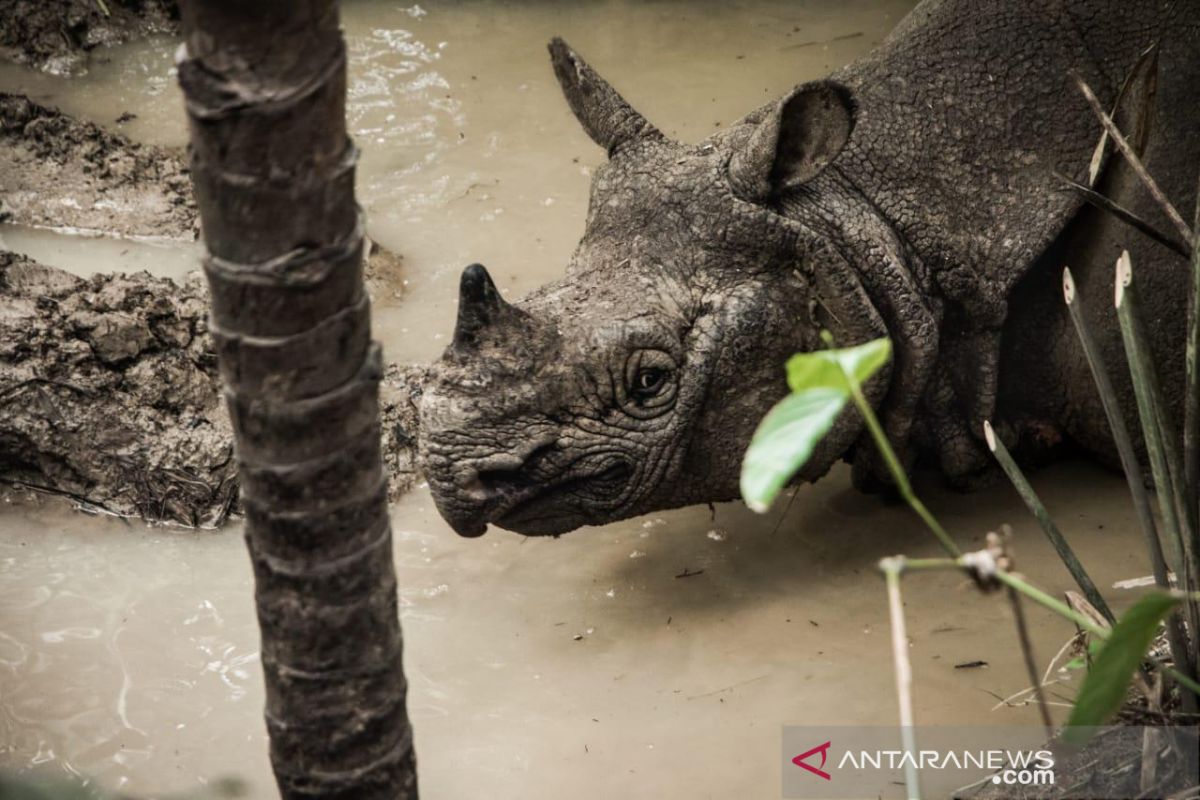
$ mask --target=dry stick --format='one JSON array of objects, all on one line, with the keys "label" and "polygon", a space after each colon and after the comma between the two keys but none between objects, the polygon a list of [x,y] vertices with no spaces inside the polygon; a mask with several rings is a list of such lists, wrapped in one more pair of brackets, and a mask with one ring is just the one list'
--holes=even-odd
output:
[{"label": "dry stick", "polygon": [[1045,729],[1047,738],[1053,738],[1053,721],[1050,715],[1034,656],[1020,597],[1015,589],[1008,587],[1007,593],[1012,609],[1025,664],[1031,681]]},{"label": "dry stick", "polygon": [[908,651],[908,641],[904,616],[900,584],[901,574],[905,567],[904,557],[894,557],[881,560],[879,567],[885,574],[889,607],[894,665],[903,751],[913,756],[905,760],[905,779],[908,800],[919,800],[920,794],[918,775],[914,760],[917,753],[914,729],[914,716],[912,696],[912,671]]},{"label": "dry stick", "polygon": [[1088,601],[1111,623],[1115,622],[1115,617],[1090,577],[1040,499],[992,428],[990,422],[984,421],[984,433],[987,444],[1027,507],[1037,519],[1045,534]]},{"label": "dry stick", "polygon": [[1089,105],[1129,164],[1155,200],[1180,233],[1184,241],[1190,246],[1194,244],[1192,231],[1149,174],[1133,149],[1108,114],[1104,111],[1092,90],[1079,75],[1073,75],[1075,81]]},{"label": "dry stick", "polygon": [[[1184,520],[1179,517],[1182,506],[1178,499],[1171,467],[1173,444],[1152,358],[1147,345],[1140,320],[1131,263],[1128,253],[1124,251],[1116,263],[1115,302],[1143,430],[1143,435],[1157,492],[1159,506],[1166,537],[1171,544],[1180,586],[1190,592],[1195,592],[1196,567],[1192,562],[1196,554],[1185,536]],[[1194,596],[1187,600],[1188,620],[1193,632],[1198,630],[1200,611]],[[1195,663],[1179,665],[1195,676]],[[1176,467],[1175,475],[1182,479]]]},{"label": "dry stick", "polygon": [[1083,200],[1096,207],[1111,214],[1118,219],[1184,258],[1189,258],[1193,248],[1180,243],[1134,213],[1105,196],[1069,177],[1055,171],[1055,176],[1067,187],[1080,196]]},{"label": "dry stick", "polygon": [[[1111,115],[1115,118],[1129,92],[1133,87],[1139,75],[1144,69],[1147,62],[1152,59],[1151,71],[1154,79],[1147,88],[1148,94],[1145,99],[1151,107],[1157,83],[1157,58],[1158,46],[1156,42],[1143,51],[1118,90]],[[1107,150],[1108,133],[1103,129],[1089,164],[1087,187],[1095,187]]]},{"label": "dry stick", "polygon": [[[1127,481],[1149,554],[1156,585],[1165,590],[1171,589],[1169,574],[1142,475],[1142,471],[1112,383],[1101,353],[1089,326],[1069,268],[1064,268],[1063,275],[1064,299],[1094,378]],[[1173,659],[1182,671],[1194,676],[1193,658],[1188,647],[1180,613],[1175,612],[1167,620],[1167,632]]]}]

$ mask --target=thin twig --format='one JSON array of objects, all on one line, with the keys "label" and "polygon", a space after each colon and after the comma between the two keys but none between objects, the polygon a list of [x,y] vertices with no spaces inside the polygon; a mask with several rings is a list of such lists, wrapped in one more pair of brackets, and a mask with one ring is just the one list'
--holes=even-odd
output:
[{"label": "thin twig", "polygon": [[[993,693],[988,692],[1000,701],[989,710],[994,712],[1003,707],[1019,707],[1028,704],[1029,700],[1023,696],[1031,694],[1038,690],[1039,686],[1030,686],[1022,689],[1006,698],[1001,698]],[[1044,693],[1039,692],[1037,702],[1049,705],[1065,705],[1044,699]],[[1043,681],[1039,684],[1041,689],[1061,683],[1058,679]]]},{"label": "thin twig", "polygon": [[1152,178],[1131,146],[1108,114],[1104,111],[1094,93],[1080,75],[1074,74],[1074,80],[1094,113],[1098,118],[1126,160],[1155,200],[1180,233],[1185,242],[1190,246],[1194,244],[1192,231]]},{"label": "thin twig", "polygon": [[1050,714],[1039,677],[1036,662],[1033,653],[1027,625],[1022,606],[1020,596],[1013,588],[1009,587],[1007,593],[1012,609],[1023,656],[1045,729],[1047,739],[1053,736],[1053,721]]},{"label": "thin twig", "polygon": [[1147,221],[1104,195],[1055,170],[1054,175],[1067,187],[1080,196],[1083,200],[1096,207],[1111,214],[1119,220],[1129,225],[1150,238],[1186,259],[1191,255],[1193,248],[1179,242],[1164,233]]},{"label": "thin twig", "polygon": [[[878,419],[864,395],[856,377],[839,365],[849,386],[855,403],[896,484],[897,489],[910,507],[922,520],[938,539],[944,549],[953,557],[958,557],[962,554],[961,550],[937,520],[916,495],[907,476]],[[827,331],[821,334],[827,344],[832,345],[832,338]]]}]

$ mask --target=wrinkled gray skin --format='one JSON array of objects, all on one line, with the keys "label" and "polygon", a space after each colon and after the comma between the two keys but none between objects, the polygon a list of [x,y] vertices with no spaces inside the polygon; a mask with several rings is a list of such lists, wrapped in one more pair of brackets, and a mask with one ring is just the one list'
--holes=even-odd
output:
[{"label": "wrinkled gray skin", "polygon": [[[1112,307],[1112,265],[1122,246],[1131,249],[1156,346],[1165,357],[1167,388],[1178,408],[1185,308],[1184,260],[1061,192],[1053,170],[1083,180],[1101,129],[1068,77],[1074,69],[1111,109],[1123,82],[1133,75],[1117,120],[1145,136],[1146,77],[1133,70],[1141,52],[1157,40],[1159,75],[1146,161],[1180,209],[1192,209],[1200,152],[1200,2],[927,0],[873,53],[824,80],[807,84],[695,146],[667,140],[563,42],[551,43],[552,63],[573,112],[610,159],[594,176],[585,233],[562,278],[512,305],[500,298],[482,266],[464,271],[455,339],[434,371],[422,404],[422,462],[439,510],[458,533],[475,537],[490,523],[526,534],[554,534],[660,509],[736,497],[741,457],[760,418],[785,392],[782,364],[791,353],[817,348],[822,327],[847,346],[887,334],[894,341],[894,362],[866,388],[904,458],[928,457],[954,484],[967,485],[989,464],[980,425],[994,418],[1003,437],[1027,453],[1072,442],[1103,458],[1112,456],[1103,413],[1061,301],[1060,270],[1070,263],[1129,412],[1133,407]],[[855,484],[867,489],[888,480],[856,414],[847,411],[797,479],[815,481],[842,456],[853,461]],[[1108,157],[1098,188],[1154,221],[1162,220],[1118,156]]]}]

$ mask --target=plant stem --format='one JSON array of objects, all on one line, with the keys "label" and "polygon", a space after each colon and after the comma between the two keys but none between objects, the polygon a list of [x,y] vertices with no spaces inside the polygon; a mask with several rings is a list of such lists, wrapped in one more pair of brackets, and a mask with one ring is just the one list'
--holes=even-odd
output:
[{"label": "plant stem", "polygon": [[913,559],[898,556],[894,558],[902,560],[902,570],[907,571],[953,569],[961,569],[962,565],[957,559],[943,558]]},{"label": "plant stem", "polygon": [[[998,570],[995,574],[996,579],[1050,610],[1068,619],[1084,630],[1102,640],[1107,640],[1111,634],[1109,630],[1097,625],[1091,620],[1045,592],[1011,573],[1004,570]],[[1153,666],[1171,677],[1194,694],[1200,697],[1200,683],[1175,669],[1151,659]]]},{"label": "plant stem", "polygon": [[1115,622],[1115,617],[1094,583],[1036,493],[1011,456],[1004,444],[995,433],[989,421],[984,421],[984,433],[987,444],[1027,507],[1037,519],[1045,534],[1089,602],[1111,623]]},{"label": "plant stem", "polygon": [[996,579],[1037,603],[1055,612],[1074,623],[1085,631],[1102,639],[1108,639],[1109,630],[1098,625],[1086,616],[1072,609],[1065,603],[1050,595],[1006,570],[998,570],[995,574]]},{"label": "plant stem", "polygon": [[1039,709],[1048,739],[1053,737],[1053,721],[1050,715],[1033,651],[1026,621],[1021,603],[1020,595],[1012,588],[1008,586],[1007,593],[1012,609],[1025,664],[1038,704]]},{"label": "plant stem", "polygon": [[[1131,262],[1126,251],[1117,261],[1115,302],[1143,430],[1143,434],[1157,493],[1160,512],[1168,541],[1172,544],[1176,573],[1180,587],[1190,593],[1196,591],[1195,580],[1200,567],[1195,562],[1197,549],[1188,530],[1188,520],[1182,517],[1186,503],[1182,498],[1183,479],[1166,406],[1163,400],[1157,376],[1141,322]],[[1200,622],[1200,610],[1194,598],[1187,600],[1188,621],[1194,636]],[[1188,664],[1179,664],[1190,674],[1195,674],[1195,663],[1190,659]]]},{"label": "plant stem", "polygon": [[920,794],[917,769],[914,760],[917,754],[915,739],[912,693],[912,671],[908,651],[908,641],[903,610],[900,581],[904,565],[903,557],[880,561],[880,568],[884,571],[888,595],[892,645],[899,710],[900,729],[903,749],[913,757],[905,760],[905,779],[908,800],[919,800]]},{"label": "plant stem", "polygon": [[[1064,268],[1063,275],[1064,298],[1098,390],[1127,481],[1135,509],[1145,540],[1156,584],[1164,590],[1171,590],[1169,575],[1138,459],[1102,355],[1089,326],[1069,268]],[[1166,623],[1168,640],[1173,660],[1185,673],[1194,674],[1189,666],[1194,660],[1188,648],[1188,640],[1183,624],[1182,611],[1176,610],[1170,615]],[[1187,706],[1195,706],[1195,699],[1188,695],[1183,695]]]},{"label": "plant stem", "polygon": [[915,494],[907,475],[889,442],[881,424],[866,399],[857,380],[843,368],[842,371],[850,387],[855,403],[884,459],[902,497],[910,507],[922,520],[938,539],[944,549],[953,557],[961,556],[961,550],[941,525]]}]

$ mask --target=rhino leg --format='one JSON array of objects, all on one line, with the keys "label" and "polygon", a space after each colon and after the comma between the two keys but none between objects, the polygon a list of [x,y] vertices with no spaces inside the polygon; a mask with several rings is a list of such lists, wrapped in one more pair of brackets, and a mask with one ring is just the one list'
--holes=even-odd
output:
[{"label": "rhino leg", "polygon": [[[836,169],[829,169],[813,182],[814,192],[823,198],[821,205],[784,203],[784,213],[820,229],[858,275],[858,279],[883,321],[894,346],[891,384],[880,408],[881,421],[889,440],[907,469],[914,451],[909,442],[921,402],[938,357],[938,332],[942,309],[929,290],[928,273],[923,264],[914,257],[894,229],[851,179]],[[869,491],[893,484],[890,472],[866,430],[855,449],[851,481],[861,490]]]},{"label": "rhino leg", "polygon": [[[911,435],[920,400],[933,373],[938,353],[938,316],[898,253],[878,252],[860,276],[865,287],[879,305],[894,345],[893,381],[883,405],[882,422],[886,433],[906,469],[912,460]],[[870,439],[869,433],[864,432],[862,444],[857,450],[851,478],[857,488],[867,490],[893,482],[884,460]]]},{"label": "rhino leg", "polygon": [[924,408],[928,416],[926,436],[928,446],[936,455],[939,466],[950,485],[964,489],[971,488],[990,473],[992,464],[989,455],[961,412],[960,393],[956,386],[955,376],[950,370],[939,367],[924,400]]}]

